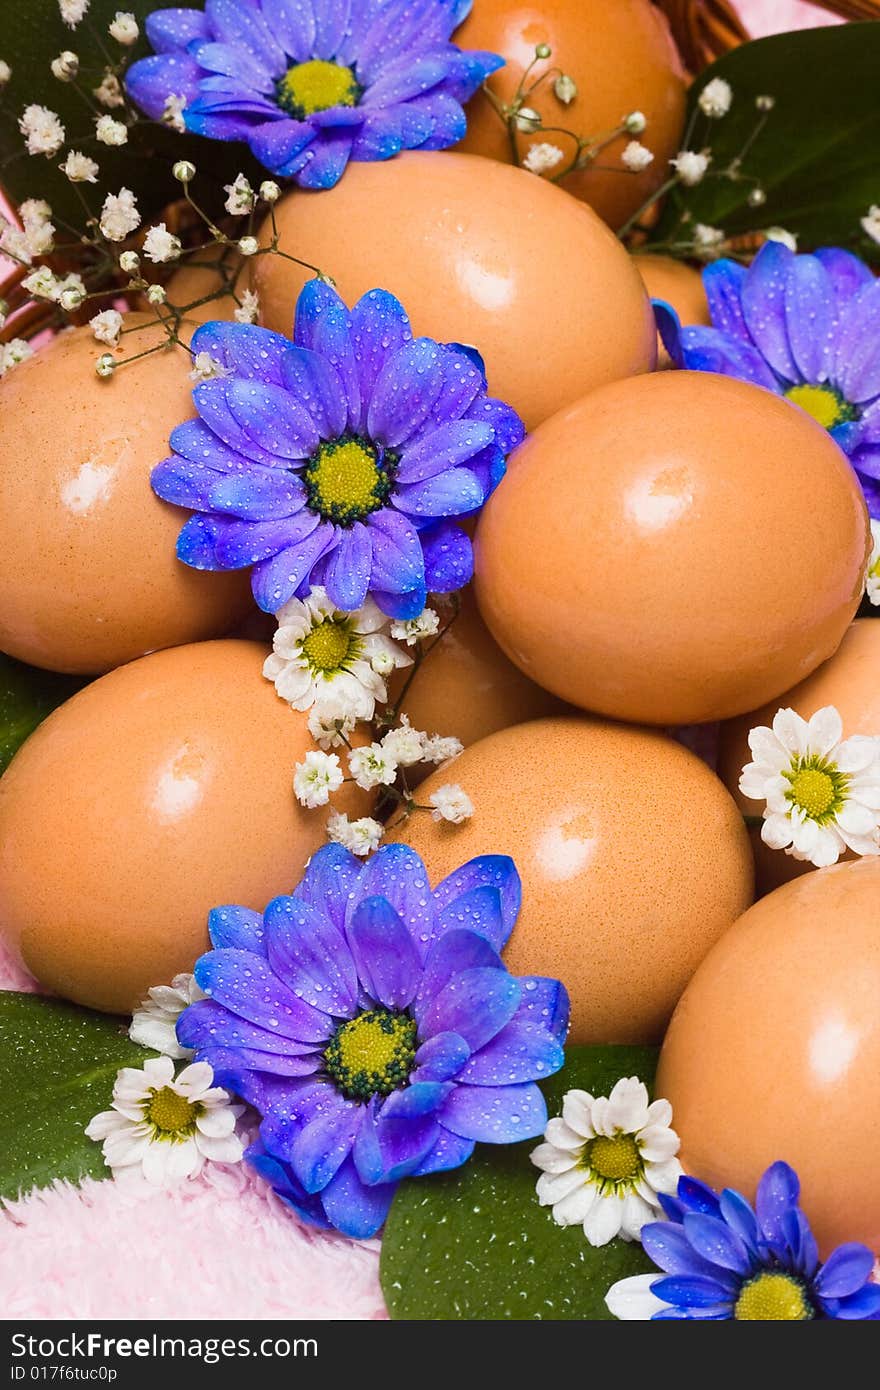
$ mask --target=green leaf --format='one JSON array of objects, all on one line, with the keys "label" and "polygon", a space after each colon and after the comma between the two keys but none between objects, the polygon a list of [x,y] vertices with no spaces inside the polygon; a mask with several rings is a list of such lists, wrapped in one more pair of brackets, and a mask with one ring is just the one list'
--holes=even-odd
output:
[{"label": "green leaf", "polygon": [[0,653],[0,774],[4,771],[17,749],[49,713],[83,686],[85,678],[66,676],[30,667]]},{"label": "green leaf", "polygon": [[[212,214],[219,215],[223,202],[223,183],[230,183],[240,169],[256,183],[266,174],[244,145],[181,135],[145,118],[131,130],[126,146],[112,148],[95,141],[93,113],[73,84],[60,82],[51,75],[50,63],[63,50],[74,50],[80,58],[80,84],[98,111],[119,117],[120,111],[99,106],[90,95],[101,80],[108,61],[136,60],[153,52],[144,32],[143,18],[162,6],[159,0],[92,0],[86,19],[73,31],[63,23],[56,0],[5,0],[0,27],[0,55],[12,68],[12,80],[0,94],[0,184],[17,204],[27,198],[45,198],[50,204],[60,233],[64,222],[82,231],[86,215],[76,189],[80,189],[93,215],[98,213],[105,194],[124,186],[136,193],[142,218],[150,218],[181,196],[181,188],[170,173],[174,160],[188,158],[196,164],[200,175],[192,186],[195,198]],[[39,103],[58,113],[67,132],[65,150],[73,148],[96,158],[100,166],[99,185],[71,185],[58,168],[65,151],[54,157],[28,156],[17,123],[26,104]],[[107,27],[119,9],[135,14],[142,32],[135,46],[125,49],[108,36]]]},{"label": "green leaf", "polygon": [[[747,43],[727,54],[699,76],[690,94],[690,111],[697,114],[690,148],[712,147],[711,174],[693,188],[676,188],[668,199],[651,244],[678,240],[683,213],[696,222],[723,228],[729,236],[780,225],[800,236],[803,250],[831,244],[848,247],[865,257],[880,257],[880,249],[863,234],[859,221],[880,198],[877,151],[880,146],[880,102],[877,83],[880,72],[880,23],[867,22],[786,33]],[[731,83],[734,103],[728,116],[712,121],[697,110],[696,100],[705,83],[717,76]],[[776,102],[765,127],[745,157],[742,181],[716,176],[739,155],[759,120],[754,101],[760,95],[772,95]],[[756,181],[768,196],[760,208],[749,207],[747,198]]]},{"label": "green leaf", "polygon": [[[479,1146],[470,1162],[452,1173],[403,1182],[396,1195],[383,1235],[380,1271],[383,1292],[392,1318],[444,1320],[610,1320],[603,1300],[614,1281],[655,1268],[638,1244],[616,1239],[598,1250],[588,1245],[581,1227],[558,1228],[548,1208],[540,1207],[534,1190],[538,1173],[528,1157],[538,1140],[512,1146]],[[543,1086],[550,1115],[560,1114],[563,1094],[574,1087],[605,1096],[621,1076],[637,1075],[651,1088],[658,1056],[657,1048],[628,1046],[574,1047],[567,1048],[565,1068]]]},{"label": "green leaf", "polygon": [[103,1162],[100,1145],[85,1137],[84,1128],[96,1113],[109,1107],[116,1073],[121,1066],[141,1066],[152,1053],[129,1040],[125,1021],[37,995],[0,991],[0,1135],[0,1196],[12,1198],[34,1187],[46,1186],[57,1178],[77,1181],[86,1175],[96,1178],[111,1176]]}]

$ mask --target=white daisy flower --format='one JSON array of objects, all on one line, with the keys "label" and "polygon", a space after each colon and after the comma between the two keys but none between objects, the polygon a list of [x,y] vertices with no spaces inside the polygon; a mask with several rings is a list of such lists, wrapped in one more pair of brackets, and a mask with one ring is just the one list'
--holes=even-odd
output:
[{"label": "white daisy flower", "polygon": [[730,84],[722,78],[716,77],[709,81],[702,90],[698,98],[698,104],[703,113],[713,119],[721,118],[729,112],[732,103],[733,93]]},{"label": "white daisy flower", "polygon": [[142,1069],[122,1068],[117,1076],[113,1092],[112,1108],[95,1116],[85,1129],[86,1136],[102,1144],[104,1161],[116,1174],[121,1170],[140,1170],[147,1181],[159,1187],[170,1187],[198,1174],[207,1160],[228,1163],[240,1161],[244,1144],[235,1132],[236,1120],[244,1107],[232,1104],[229,1092],[213,1085],[213,1070],[207,1062],[191,1063],[176,1076],[173,1059],[166,1056],[146,1060]]},{"label": "white daisy flower", "polygon": [[381,740],[382,747],[394,760],[399,766],[406,767],[416,765],[424,760],[425,734],[412,728],[407,715],[402,715],[400,725],[390,730]]},{"label": "white daisy flower", "polygon": [[43,155],[50,156],[60,151],[65,139],[65,129],[57,114],[44,106],[37,104],[30,104],[24,110],[19,120],[19,128],[25,139],[29,155]]},{"label": "white daisy flower", "polygon": [[541,175],[556,168],[564,159],[564,151],[550,141],[532,145],[523,160],[523,168],[537,175]]},{"label": "white daisy flower", "polygon": [[274,682],[277,694],[295,709],[305,711],[315,705],[329,702],[354,719],[372,719],[377,701],[387,700],[386,683],[371,662],[380,653],[393,662],[392,669],[412,665],[412,660],[384,633],[389,621],[370,598],[360,610],[351,613],[338,610],[321,587],[315,587],[305,599],[292,599],[277,612],[278,627],[273,640],[273,651],[263,665],[263,675]]},{"label": "white daisy flower", "polygon": [[456,825],[462,823],[474,814],[474,807],[470,798],[458,784],[445,784],[429,795],[429,804],[433,807],[432,818],[436,821],[446,821]]},{"label": "white daisy flower", "polygon": [[95,184],[99,170],[99,164],[90,157],[72,149],[68,154],[64,164],[59,166],[70,182],[80,182],[87,181]]},{"label": "white daisy flower", "polygon": [[405,641],[408,646],[414,646],[420,641],[437,634],[440,626],[439,613],[427,606],[417,617],[407,620],[392,620],[390,627],[390,634],[392,638]]},{"label": "white daisy flower", "polygon": [[649,1104],[647,1088],[637,1077],[619,1079],[608,1097],[595,1098],[583,1090],[570,1090],[563,1099],[562,1117],[550,1120],[545,1131],[545,1142],[532,1151],[531,1160],[542,1172],[537,1182],[537,1193],[541,1206],[551,1205],[554,1219],[560,1226],[581,1225],[591,1246],[602,1246],[618,1235],[628,1241],[637,1240],[644,1223],[664,1218],[657,1193],[674,1193],[682,1170],[676,1156],[681,1142],[671,1126],[672,1108],[668,1101],[660,1099]]},{"label": "white daisy flower", "polygon": [[880,605],[880,522],[872,519],[870,524],[873,542],[873,546],[866,575],[866,593],[871,605]]},{"label": "white daisy flower", "polygon": [[349,767],[356,784],[364,790],[369,790],[381,785],[392,785],[396,779],[398,768],[397,761],[377,741],[369,745],[356,748],[349,753]]},{"label": "white daisy flower", "polygon": [[122,241],[140,225],[140,217],[135,196],[129,189],[122,187],[118,195],[108,194],[104,202],[99,225],[102,233],[109,241]]},{"label": "white daisy flower", "polygon": [[700,183],[705,175],[710,162],[710,156],[704,153],[686,150],[680,152],[670,162],[684,185],[690,187]]},{"label": "white daisy flower", "polygon": [[146,234],[143,245],[143,251],[147,258],[154,263],[160,264],[177,259],[182,249],[180,239],[175,235],[169,232],[164,221],[149,228]]},{"label": "white daisy flower", "polygon": [[654,160],[654,154],[649,148],[639,141],[631,140],[627,144],[621,154],[621,160],[625,167],[632,172],[640,172],[647,168]]},{"label": "white daisy flower", "polygon": [[327,822],[327,833],[329,840],[338,843],[355,855],[365,857],[377,849],[384,833],[384,826],[374,818],[365,817],[352,821],[343,813],[332,811]]},{"label": "white daisy flower", "polygon": [[123,316],[118,310],[110,309],[98,313],[90,319],[90,326],[96,340],[112,347],[117,346],[123,323]]},{"label": "white daisy flower", "polygon": [[143,1046],[173,1059],[190,1059],[193,1055],[193,1051],[182,1046],[177,1040],[176,1023],[181,1014],[190,1004],[207,997],[197,984],[192,973],[181,973],[174,977],[170,986],[157,986],[150,989],[148,995],[134,1012],[129,1030],[129,1038]]},{"label": "white daisy flower", "polygon": [[754,759],[743,770],[738,789],[749,799],[765,802],[761,838],[770,848],[783,849],[793,858],[821,867],[834,864],[847,848],[860,855],[880,855],[880,738],[857,735],[843,741],[842,719],[836,708],[827,705],[806,721],[791,708],[779,709],[770,728],[762,726],[751,729],[748,743]]},{"label": "white daisy flower", "polygon": [[304,761],[296,764],[293,784],[296,797],[299,803],[310,810],[327,804],[330,794],[343,785],[344,777],[338,755],[316,750],[310,750],[306,753]]}]

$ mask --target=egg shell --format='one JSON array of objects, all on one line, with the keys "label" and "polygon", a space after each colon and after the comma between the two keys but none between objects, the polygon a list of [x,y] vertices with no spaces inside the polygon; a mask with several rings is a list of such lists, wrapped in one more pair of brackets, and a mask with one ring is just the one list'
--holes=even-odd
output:
[{"label": "egg shell", "polygon": [[658,1042],[683,988],[709,948],[752,900],[752,863],[747,834],[733,802],[713,773],[695,755],[655,732],[579,718],[554,718],[518,725],[481,740],[427,778],[417,793],[421,805],[443,784],[459,784],[475,804],[474,817],[458,826],[435,822],[426,813],[415,813],[394,835],[421,853],[433,883],[478,854],[507,854],[513,857],[523,883],[523,907],[503,957],[513,974],[537,974],[561,979],[569,991],[572,1008],[572,1043],[637,1043]]},{"label": "egg shell", "polygon": [[[653,317],[641,280],[622,246],[590,209],[524,171],[467,155],[412,152],[383,163],[352,163],[336,187],[317,193],[296,191],[277,204],[276,217],[282,250],[327,270],[348,305],[373,288],[390,290],[401,300],[410,317],[414,334],[475,346],[486,360],[490,392],[513,405],[531,427],[597,384],[653,368],[656,350]],[[311,273],[290,261],[268,254],[254,260],[251,279],[261,301],[262,323],[290,336],[296,297]],[[267,245],[272,225],[264,223],[260,240]]]},{"label": "egg shell", "polygon": [[[644,283],[649,297],[663,300],[675,309],[682,324],[686,326],[696,325],[707,326],[711,325],[711,317],[700,271],[683,262],[666,256],[651,254],[641,254],[634,257],[634,262]],[[670,356],[661,343],[658,348],[658,367],[667,368],[672,366]]]},{"label": "egg shell", "polygon": [[[152,650],[221,634],[231,629],[253,605],[245,573],[202,574],[177,561],[174,544],[189,513],[157,499],[150,486],[150,469],[170,453],[169,436],[174,427],[194,415],[189,355],[180,348],[162,350],[119,369],[111,379],[99,380],[94,369],[98,355],[111,350],[97,343],[87,326],[59,336],[0,382],[0,650],[31,664],[71,673],[100,673]],[[142,315],[128,315],[130,327],[115,355],[119,360],[154,346],[165,336]]]},{"label": "egg shell", "polygon": [[876,926],[880,899],[880,862],[864,860],[821,870],[783,886],[751,908],[720,940],[699,968],[678,1005],[662,1049],[655,1091],[673,1104],[673,1123],[682,1140],[680,1157],[685,1170],[718,1189],[727,1185],[752,1198],[760,1175],[773,1162],[782,1158],[798,1171],[802,1186],[801,1203],[825,1255],[840,1241],[859,1240],[880,1250],[880,1188],[876,1180],[880,1151],[880,935]]},{"label": "egg shell", "polygon": [[[100,678],[51,715],[19,751],[0,783],[0,930],[27,970],[45,987],[81,1004],[109,1012],[126,1012],[154,985],[168,982],[207,948],[206,917],[211,907],[233,902],[261,911],[271,898],[296,886],[308,857],[325,839],[326,811],[301,809],[291,789],[294,766],[313,745],[304,714],[291,711],[260,672],[267,648],[255,643],[221,639],[153,654]],[[349,785],[333,798],[338,810],[366,815],[368,797]]]},{"label": "egg shell", "polygon": [[[462,591],[461,610],[447,631],[431,648],[409,685],[401,708],[416,729],[459,738],[466,747],[501,729],[543,716],[560,713],[565,709],[561,702],[523,675],[502,653],[480,617],[471,588]],[[398,697],[413,668],[400,670],[389,683],[392,701]]]},{"label": "egg shell", "polygon": [[605,386],[545,423],[512,456],[506,477],[481,515],[476,537],[476,588],[481,614],[501,647],[526,674],[572,704],[612,717],[651,724],[689,724],[736,716],[791,687],[834,653],[860,601],[870,535],[865,505],[852,468],[830,436],[804,412],[762,388],[711,373],[659,372]]},{"label": "egg shell", "polygon": [[[737,788],[742,769],[751,759],[748,741],[749,730],[758,726],[770,726],[778,709],[790,707],[807,720],[824,706],[833,705],[841,714],[844,737],[880,735],[880,622],[867,618],[853,622],[834,656],[803,682],[761,708],[723,725],[720,732],[719,773],[745,815],[761,816],[765,804],[746,799]],[[811,864],[798,861],[781,851],[769,849],[761,840],[759,827],[751,831],[755,856],[757,884],[761,893],[768,892],[793,878],[815,870]]]},{"label": "egg shell", "polygon": [[[526,84],[541,83],[524,104],[541,115],[544,127],[557,127],[583,138],[607,137],[631,111],[642,110],[648,121],[644,135],[620,135],[603,149],[594,167],[567,175],[561,187],[590,204],[613,228],[617,228],[649,198],[667,176],[668,160],[680,149],[685,107],[685,83],[682,65],[665,18],[646,0],[535,0],[479,0],[454,36],[458,46],[491,51],[504,56],[506,65],[488,79],[487,86],[501,103],[512,102],[526,68],[534,62]],[[468,130],[459,148],[507,163],[511,158],[507,126],[481,91],[467,105]],[[576,154],[575,141],[556,128],[517,135],[521,158],[533,145],[548,142],[563,150],[566,165]],[[656,155],[652,164],[638,175],[627,171],[619,160],[624,147],[637,137]],[[561,71],[576,81],[578,94],[568,106],[554,94],[554,73]],[[548,59],[535,61],[536,46],[546,43],[552,51]]]},{"label": "egg shell", "polygon": [[184,328],[215,320],[233,321],[237,305],[234,297],[225,294],[202,303],[196,301],[218,294],[224,287],[224,265],[233,277],[239,293],[248,283],[247,272],[241,268],[244,258],[229,248],[221,246],[207,250],[194,259],[189,259],[172,274],[165,285],[168,302],[179,309],[186,308]]}]

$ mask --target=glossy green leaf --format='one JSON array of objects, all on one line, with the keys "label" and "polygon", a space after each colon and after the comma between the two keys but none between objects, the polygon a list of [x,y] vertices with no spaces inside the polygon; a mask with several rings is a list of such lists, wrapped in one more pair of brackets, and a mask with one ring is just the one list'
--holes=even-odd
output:
[{"label": "glossy green leaf", "polygon": [[[407,1181],[398,1190],[384,1231],[380,1269],[383,1292],[392,1318],[444,1320],[609,1320],[604,1295],[615,1280],[654,1269],[639,1244],[615,1240],[597,1250],[588,1244],[580,1227],[558,1228],[548,1208],[540,1207],[534,1190],[538,1174],[528,1157],[537,1140],[511,1147],[479,1146],[470,1162],[452,1173]],[[657,1060],[656,1047],[609,1046],[567,1048],[565,1069],[543,1086],[551,1116],[560,1113],[562,1096],[573,1087],[598,1095],[607,1094],[619,1077],[637,1075],[651,1088]]]},{"label": "glossy green leaf", "polygon": [[95,1114],[109,1106],[116,1074],[121,1066],[140,1066],[151,1053],[128,1039],[125,1021],[42,996],[0,991],[0,1195],[12,1198],[31,1189],[48,1185],[57,1178],[77,1181],[86,1175],[97,1178],[111,1176],[103,1162],[100,1145],[85,1137],[84,1128]]},{"label": "glossy green leaf", "polygon": [[[141,121],[131,130],[127,145],[115,149],[95,141],[93,112],[73,86],[53,78],[49,64],[63,50],[74,50],[80,58],[80,86],[89,94],[100,82],[108,61],[126,57],[133,61],[153,52],[143,33],[143,17],[163,6],[156,0],[91,0],[87,18],[73,31],[62,22],[57,0],[4,0],[0,7],[0,55],[12,68],[12,79],[0,95],[0,106],[13,117],[0,118],[0,184],[15,202],[36,197],[48,200],[60,231],[62,221],[81,230],[86,215],[76,189],[84,196],[93,214],[99,213],[104,194],[124,186],[135,192],[143,219],[154,215],[180,196],[182,190],[170,173],[175,159],[190,158],[199,170],[193,190],[199,202],[214,214],[219,213],[225,196],[222,189],[241,170],[258,183],[265,173],[242,143],[222,142],[181,135],[154,122]],[[98,185],[82,184],[73,187],[57,167],[63,157],[28,156],[16,123],[25,105],[43,104],[60,115],[67,134],[65,149],[74,148],[98,160],[101,171]],[[126,50],[108,36],[107,27],[119,9],[135,14],[142,32],[137,44]],[[99,113],[108,110],[94,103]]]},{"label": "glossy green leaf", "polygon": [[85,678],[62,675],[30,667],[0,653],[0,774],[4,771],[17,749],[48,714],[82,687]]},{"label": "glossy green leaf", "polygon": [[[863,233],[859,221],[880,198],[880,98],[880,24],[873,22],[804,30],[753,41],[730,52],[701,74],[691,91],[690,108],[693,113],[700,90],[713,77],[723,77],[733,88],[733,104],[729,115],[714,121],[697,112],[690,149],[712,146],[711,174],[692,189],[677,188],[668,199],[652,241],[677,241],[685,214],[695,223],[723,228],[727,234],[741,234],[781,225],[799,236],[803,250],[831,244],[848,247],[869,258],[880,256],[880,248]],[[765,127],[744,158],[739,181],[717,176],[741,153],[758,120],[755,98],[770,94],[776,101]],[[768,195],[764,206],[749,207],[748,196],[756,181]]]}]

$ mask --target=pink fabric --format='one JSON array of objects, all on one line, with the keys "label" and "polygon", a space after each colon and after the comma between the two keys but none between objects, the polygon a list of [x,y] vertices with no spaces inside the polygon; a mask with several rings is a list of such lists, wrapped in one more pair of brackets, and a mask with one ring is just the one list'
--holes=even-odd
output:
[{"label": "pink fabric", "polygon": [[[155,1192],[138,1180],[128,1183],[85,1181],[78,1189],[64,1182],[0,1206],[0,1306],[6,1319],[49,1318],[244,1318],[380,1319],[386,1316],[378,1281],[378,1242],[358,1243],[308,1230],[243,1166],[214,1166],[176,1192]],[[818,8],[790,0],[741,0],[739,8],[754,35],[836,22]],[[0,943],[0,989],[35,990],[35,984],[11,961]]]}]

